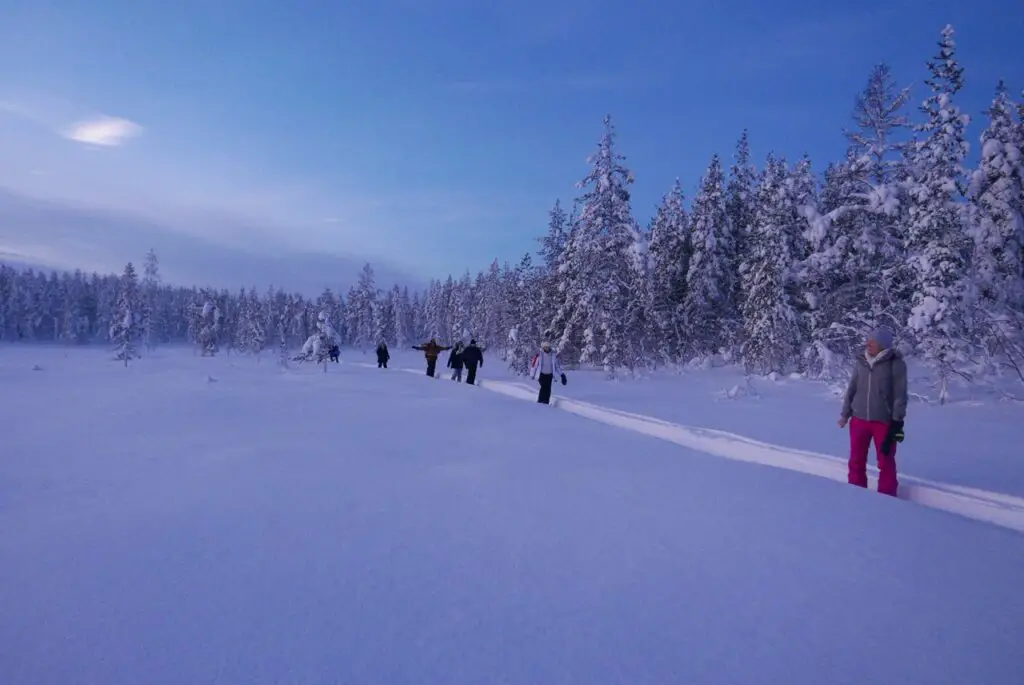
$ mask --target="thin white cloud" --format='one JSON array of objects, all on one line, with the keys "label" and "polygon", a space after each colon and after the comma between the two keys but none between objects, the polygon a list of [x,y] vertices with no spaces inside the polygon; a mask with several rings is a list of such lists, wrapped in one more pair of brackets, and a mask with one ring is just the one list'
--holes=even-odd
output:
[{"label": "thin white cloud", "polygon": [[69,127],[63,134],[66,138],[88,144],[102,146],[118,146],[125,142],[129,139],[140,135],[143,129],[139,124],[123,118],[104,116],[76,123]]}]

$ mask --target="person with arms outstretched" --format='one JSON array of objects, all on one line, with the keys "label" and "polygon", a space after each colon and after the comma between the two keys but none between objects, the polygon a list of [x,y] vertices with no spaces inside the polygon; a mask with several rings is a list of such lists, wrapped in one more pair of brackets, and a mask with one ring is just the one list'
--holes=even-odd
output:
[{"label": "person with arms outstretched", "polygon": [[907,365],[899,351],[893,348],[893,334],[886,328],[880,327],[869,336],[864,356],[859,357],[845,393],[838,426],[845,428],[849,423],[850,439],[848,482],[853,485],[866,488],[868,484],[866,469],[869,449],[873,441],[875,445],[879,470],[878,492],[897,497],[898,483],[895,455],[897,444],[904,440],[904,423],[908,401]]},{"label": "person with arms outstretched", "polygon": [[442,346],[438,344],[435,338],[431,338],[428,342],[422,345],[414,346],[411,349],[422,351],[426,360],[427,366],[426,374],[431,377],[435,376],[436,363],[440,353],[451,349],[451,346]]},{"label": "person with arms outstretched", "polygon": [[538,355],[534,357],[531,372],[532,378],[539,381],[540,387],[537,403],[550,404],[552,386],[554,377],[559,376],[563,386],[567,384],[567,378],[562,368],[557,354],[548,342],[544,342]]}]

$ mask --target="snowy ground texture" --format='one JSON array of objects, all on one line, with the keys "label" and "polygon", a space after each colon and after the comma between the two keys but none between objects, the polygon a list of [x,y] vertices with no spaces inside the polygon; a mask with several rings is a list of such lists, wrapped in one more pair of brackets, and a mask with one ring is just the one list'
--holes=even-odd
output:
[{"label": "snowy ground texture", "polygon": [[[6,347],[0,351],[0,683],[15,685],[91,683],[782,683],[816,685],[823,683],[1017,683],[1024,668],[1023,534],[1013,526],[1024,485],[1022,408],[1008,404],[912,405],[900,465],[905,473],[947,483],[943,487],[904,480],[910,491],[961,494],[966,516],[877,495],[836,482],[830,470],[846,449],[846,435],[834,425],[839,402],[821,386],[795,381],[755,383],[756,396],[717,397],[743,380],[725,369],[613,384],[585,372],[573,373],[557,407],[540,407],[530,400],[535,388],[487,362],[482,389],[423,378],[421,358],[399,353],[387,372],[359,365],[372,359],[346,351],[341,365],[280,369],[245,357],[199,358],[183,350],[163,349],[124,369],[102,351]],[[728,431],[729,435],[682,429],[676,424]],[[986,507],[1004,518],[984,523]]]}]

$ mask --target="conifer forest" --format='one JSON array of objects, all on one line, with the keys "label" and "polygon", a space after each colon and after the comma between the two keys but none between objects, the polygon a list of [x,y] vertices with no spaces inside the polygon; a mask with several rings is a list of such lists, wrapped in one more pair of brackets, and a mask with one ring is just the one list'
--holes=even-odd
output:
[{"label": "conifer forest", "polygon": [[317,298],[241,284],[235,292],[164,284],[153,251],[118,274],[52,273],[0,266],[0,340],[110,345],[124,362],[160,344],[188,342],[207,355],[223,351],[287,356],[319,331],[330,330],[342,346],[371,349],[380,339],[400,348],[435,338],[444,344],[472,337],[522,373],[542,340],[552,341],[567,364],[604,368],[611,377],[688,363],[741,363],[750,374],[801,373],[825,379],[844,375],[871,328],[891,327],[901,348],[933,371],[936,396],[942,401],[953,376],[978,382],[1005,374],[1024,382],[1024,98],[996,83],[985,121],[975,121],[956,104],[965,73],[957,60],[953,29],[946,27],[918,85],[904,87],[884,63],[870,71],[843,134],[849,143],[844,158],[827,162],[777,156],[752,160],[745,130],[730,153],[712,156],[698,184],[671,183],[650,224],[641,227],[630,204],[633,177],[608,116],[572,202],[554,202],[536,250],[514,264],[494,262],[481,271],[434,280],[423,293],[377,283],[368,263],[347,293],[326,288]]}]

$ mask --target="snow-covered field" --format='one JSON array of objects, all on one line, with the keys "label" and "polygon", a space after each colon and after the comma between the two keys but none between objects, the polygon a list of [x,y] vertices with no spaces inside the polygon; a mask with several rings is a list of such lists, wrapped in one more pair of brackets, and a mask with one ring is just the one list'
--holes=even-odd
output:
[{"label": "snow-covered field", "polygon": [[[12,685],[91,683],[728,683],[1016,683],[1024,669],[1024,534],[1013,528],[1018,500],[1005,497],[1005,525],[995,525],[800,473],[845,452],[846,435],[835,426],[838,401],[824,386],[796,381],[754,382],[758,397],[718,398],[743,379],[727,369],[613,384],[582,371],[555,395],[574,399],[552,409],[514,397],[534,392],[489,359],[481,376],[492,385],[476,389],[420,377],[422,358],[400,351],[387,372],[358,365],[373,360],[346,350],[343,364],[279,371],[271,358],[197,357],[187,350],[163,349],[125,369],[102,350],[3,346],[0,357],[0,682]],[[899,464],[904,474],[1024,496],[1024,410],[1015,405],[962,403],[940,408],[914,403]],[[737,434],[717,437],[596,408],[594,404]],[[789,461],[775,469],[716,457],[716,451],[738,458]],[[741,435],[780,447],[743,443]]]}]

